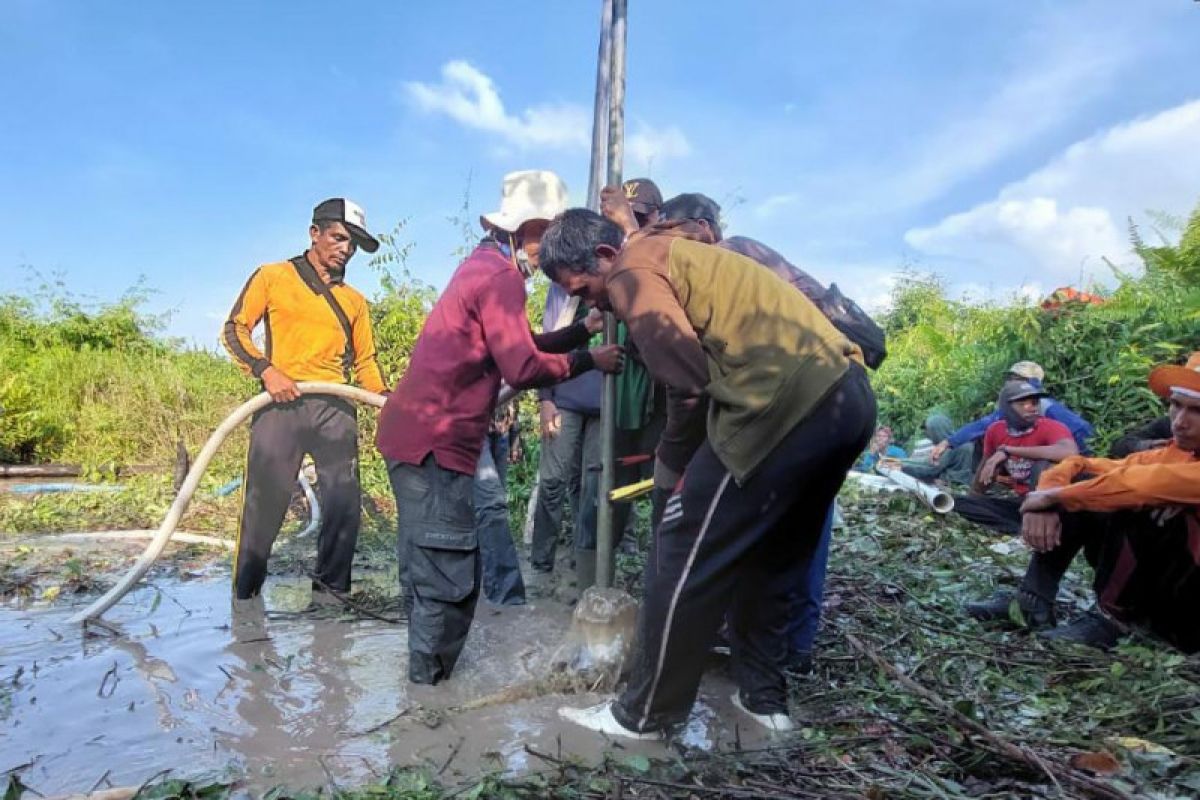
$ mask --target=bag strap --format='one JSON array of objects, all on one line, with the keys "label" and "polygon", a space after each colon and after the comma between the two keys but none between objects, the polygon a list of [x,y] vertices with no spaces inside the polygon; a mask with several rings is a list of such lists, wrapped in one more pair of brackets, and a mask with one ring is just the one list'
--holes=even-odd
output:
[{"label": "bag strap", "polygon": [[[342,354],[342,367],[344,379],[348,384],[352,382],[355,356],[353,344],[353,333],[351,324],[347,315],[327,284],[317,276],[315,281],[305,281],[327,302],[338,321],[346,338],[345,347]],[[306,264],[302,265],[294,259],[293,264],[303,277]]]}]

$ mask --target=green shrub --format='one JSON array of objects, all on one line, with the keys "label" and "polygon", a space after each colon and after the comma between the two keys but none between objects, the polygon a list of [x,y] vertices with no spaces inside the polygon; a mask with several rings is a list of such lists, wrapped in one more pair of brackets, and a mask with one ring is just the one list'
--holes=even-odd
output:
[{"label": "green shrub", "polygon": [[1047,390],[1094,425],[1098,435],[1092,446],[1100,451],[1123,430],[1164,412],[1161,401],[1148,390],[1146,381],[1149,369],[1200,347],[1200,209],[1191,219],[1179,246],[1145,246],[1135,228],[1133,242],[1146,267],[1137,277],[1114,270],[1119,283],[1100,305],[1071,304],[1051,312],[1015,299],[1010,305],[974,304],[949,298],[942,283],[933,277],[908,274],[895,287],[892,309],[882,320],[889,337],[889,357],[873,380],[880,403],[880,419],[905,433],[917,433],[928,410],[940,407],[960,425],[992,410],[1006,367],[1018,360],[1034,360],[1045,368]]}]

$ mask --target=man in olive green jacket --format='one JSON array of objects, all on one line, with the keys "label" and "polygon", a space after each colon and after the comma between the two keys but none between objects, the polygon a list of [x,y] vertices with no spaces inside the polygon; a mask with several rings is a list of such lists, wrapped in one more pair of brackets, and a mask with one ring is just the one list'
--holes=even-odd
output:
[{"label": "man in olive green jacket", "polygon": [[697,693],[707,648],[723,618],[729,617],[736,706],[773,731],[789,729],[783,666],[787,652],[786,627],[796,562],[809,555],[819,538],[826,514],[852,463],[874,432],[876,409],[859,350],[807,299],[767,268],[739,254],[713,246],[707,230],[689,221],[661,223],[625,237],[612,222],[581,208],[560,214],[542,241],[541,266],[551,281],[625,322],[652,378],[668,387],[668,420],[657,452],[655,483],[672,489],[649,561],[627,686],[619,699],[588,709],[561,709],[565,718],[607,734],[650,739],[685,720]]}]

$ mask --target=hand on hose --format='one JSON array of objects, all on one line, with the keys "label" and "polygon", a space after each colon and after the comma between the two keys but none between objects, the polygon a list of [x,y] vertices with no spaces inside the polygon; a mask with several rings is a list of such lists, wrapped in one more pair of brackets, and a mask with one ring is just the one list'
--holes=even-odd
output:
[{"label": "hand on hose", "polygon": [[590,348],[589,352],[592,356],[596,369],[608,373],[619,373],[623,369],[624,355],[624,349],[621,345],[611,344]]},{"label": "hand on hose", "polygon": [[283,372],[272,366],[264,370],[261,377],[264,388],[271,396],[274,402],[279,403],[291,402],[300,398],[301,394],[295,382]]}]

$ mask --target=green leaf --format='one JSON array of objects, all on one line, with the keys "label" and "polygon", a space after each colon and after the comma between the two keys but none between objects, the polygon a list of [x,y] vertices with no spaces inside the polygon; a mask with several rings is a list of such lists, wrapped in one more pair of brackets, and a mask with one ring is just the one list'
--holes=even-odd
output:
[{"label": "green leaf", "polygon": [[632,755],[625,758],[622,763],[627,767],[639,773],[645,773],[649,771],[650,767],[650,761],[645,755]]}]

